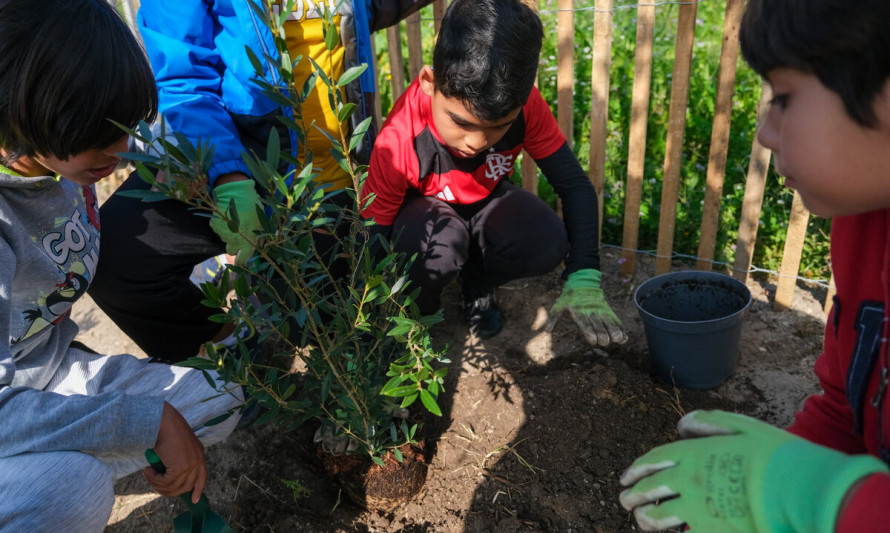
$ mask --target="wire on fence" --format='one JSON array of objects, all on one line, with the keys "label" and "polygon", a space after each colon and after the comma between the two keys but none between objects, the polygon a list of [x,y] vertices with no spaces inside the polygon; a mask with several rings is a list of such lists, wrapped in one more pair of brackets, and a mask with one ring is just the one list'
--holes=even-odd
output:
[{"label": "wire on fence", "polygon": [[[704,262],[716,265],[728,266],[732,271],[743,271],[735,268],[732,263],[702,258],[696,256],[674,252],[670,256],[660,255],[654,250],[628,249],[618,245],[602,243],[601,247],[616,249],[622,251],[645,254],[656,258],[685,259]],[[791,276],[772,270],[759,267],[752,264],[746,272],[749,273],[762,273],[771,274],[779,278],[792,278],[798,281],[830,289],[829,280],[823,279],[812,279],[800,276]]]},{"label": "wire on fence", "polygon": [[[666,0],[656,2],[625,4],[617,5],[610,9],[599,9],[594,6],[576,7],[569,9],[540,9],[537,13],[548,14],[552,14],[562,12],[573,12],[614,13],[622,10],[635,9],[642,7],[659,7],[667,5],[693,5],[722,0]],[[420,22],[433,22],[440,21],[440,18],[434,17],[421,17]]]}]

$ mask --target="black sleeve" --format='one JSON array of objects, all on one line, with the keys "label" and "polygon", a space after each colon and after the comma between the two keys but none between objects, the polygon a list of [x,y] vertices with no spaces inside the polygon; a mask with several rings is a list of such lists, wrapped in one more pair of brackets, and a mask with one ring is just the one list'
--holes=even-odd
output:
[{"label": "black sleeve", "polygon": [[566,142],[550,156],[536,161],[539,167],[562,201],[563,217],[571,247],[566,261],[565,276],[581,269],[592,269],[600,270],[599,247],[598,199],[594,188]]},{"label": "black sleeve", "polygon": [[371,5],[371,32],[391,26],[429,4],[434,0],[372,0]]}]

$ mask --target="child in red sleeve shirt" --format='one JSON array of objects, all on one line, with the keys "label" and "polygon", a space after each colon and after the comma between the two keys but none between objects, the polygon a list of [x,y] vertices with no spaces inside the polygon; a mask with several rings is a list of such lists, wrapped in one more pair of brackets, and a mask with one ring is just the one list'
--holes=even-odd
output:
[{"label": "child in red sleeve shirt", "polygon": [[753,419],[719,411],[696,411],[685,416],[678,425],[683,440],[654,449],[636,461],[620,479],[628,487],[619,499],[645,530],[664,529],[686,523],[691,531],[861,533],[890,531],[890,404],[886,390],[890,368],[887,347],[890,301],[890,34],[886,30],[890,7],[886,0],[863,0],[855,3],[830,0],[750,0],[741,28],[741,46],[746,60],[769,82],[774,94],[768,116],[757,134],[761,143],[774,151],[777,172],[785,176],[785,184],[798,191],[812,213],[832,217],[831,257],[838,292],[826,328],[823,353],[815,365],[824,393],[810,397],[787,432]]},{"label": "child in red sleeve shirt", "polygon": [[[494,288],[511,280],[548,273],[565,260],[567,282],[546,326],[551,330],[562,311],[568,310],[589,342],[603,346],[626,340],[620,321],[605,301],[600,285],[597,196],[562,134],[546,102],[534,87],[543,32],[538,16],[518,0],[455,0],[446,11],[434,51],[432,68],[427,65],[392,109],[374,145],[363,197],[373,199],[362,215],[376,222],[375,231],[395,236],[395,250],[417,256],[409,274],[421,290],[417,303],[425,314],[438,310],[442,288],[460,275],[466,318],[474,333],[483,339],[501,332],[504,318],[494,299]],[[537,163],[563,202],[565,223],[540,198],[509,183],[516,159],[523,148]]]}]

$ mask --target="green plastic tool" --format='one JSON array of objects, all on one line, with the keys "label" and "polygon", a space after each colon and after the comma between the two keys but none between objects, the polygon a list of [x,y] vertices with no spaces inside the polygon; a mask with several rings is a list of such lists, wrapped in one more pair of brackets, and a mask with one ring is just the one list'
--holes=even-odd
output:
[{"label": "green plastic tool", "polygon": [[[196,504],[191,501],[192,492],[188,492],[178,497],[188,507],[187,511],[175,517],[173,523],[175,533],[237,533],[224,520],[221,516],[210,510],[208,498],[203,493]],[[145,453],[146,458],[149,463],[157,472],[164,473],[167,469],[153,449],[149,448]]]}]

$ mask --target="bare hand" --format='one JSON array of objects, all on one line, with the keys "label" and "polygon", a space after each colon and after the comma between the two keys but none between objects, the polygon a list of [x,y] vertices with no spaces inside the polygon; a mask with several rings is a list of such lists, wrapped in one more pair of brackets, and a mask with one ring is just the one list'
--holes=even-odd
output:
[{"label": "bare hand", "polygon": [[197,504],[205,485],[207,474],[203,445],[198,439],[184,417],[169,403],[165,402],[157,440],[153,448],[166,467],[166,473],[160,474],[150,466],[143,469],[143,474],[151,486],[161,495],[167,497],[173,497],[192,491],[192,502]]}]

